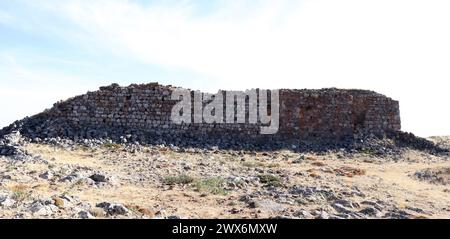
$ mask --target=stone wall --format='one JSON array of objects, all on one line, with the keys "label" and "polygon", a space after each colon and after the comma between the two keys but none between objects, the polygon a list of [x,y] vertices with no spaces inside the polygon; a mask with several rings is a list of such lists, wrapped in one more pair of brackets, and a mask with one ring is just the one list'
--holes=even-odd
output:
[{"label": "stone wall", "polygon": [[[89,137],[88,129],[105,137],[118,134],[111,132],[117,129],[126,129],[143,134],[157,133],[159,135],[177,135],[181,134],[195,137],[199,135],[218,136],[223,135],[241,137],[258,137],[261,124],[197,124],[174,124],[171,120],[171,112],[173,107],[178,101],[171,99],[172,90],[180,88],[152,83],[143,85],[131,85],[127,87],[121,87],[115,84],[105,87],[101,87],[99,91],[92,92],[72,98],[66,101],[56,103],[54,107],[37,116],[41,122],[33,125],[32,131],[39,131],[50,137],[55,136],[67,136],[73,138],[82,137]],[[280,101],[280,124],[278,133],[267,137],[275,137],[288,139],[335,138],[350,137],[357,133],[381,135],[387,132],[400,130],[399,103],[391,99],[372,91],[331,89],[313,90],[297,90],[283,89],[279,91]],[[69,125],[65,127],[54,127],[58,122]]]},{"label": "stone wall", "polygon": [[291,134],[298,135],[302,138],[309,137],[329,137],[334,138],[344,136],[351,136],[356,133],[372,133],[376,135],[381,135],[390,131],[398,131],[401,129],[399,108],[399,102],[386,97],[371,91],[357,90],[321,89],[323,90],[281,90],[280,96],[281,102],[280,112],[281,116],[280,130],[282,134]]}]

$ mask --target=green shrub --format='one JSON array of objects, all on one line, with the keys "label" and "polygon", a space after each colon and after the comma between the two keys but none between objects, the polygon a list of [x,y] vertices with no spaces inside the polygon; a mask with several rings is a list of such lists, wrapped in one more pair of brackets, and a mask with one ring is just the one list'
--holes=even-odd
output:
[{"label": "green shrub", "polygon": [[209,178],[196,181],[193,186],[195,190],[201,192],[205,192],[217,195],[226,195],[228,192],[224,188],[226,182],[224,178],[218,177],[212,177],[214,178]]},{"label": "green shrub", "polygon": [[168,176],[163,179],[164,184],[170,185],[181,184],[189,184],[193,182],[194,180],[195,179],[190,176],[186,175],[182,174],[184,175],[172,176]]},{"label": "green shrub", "polygon": [[259,174],[258,177],[259,178],[261,183],[265,184],[267,186],[280,187],[284,186],[283,185],[281,178],[277,176],[270,174]]}]

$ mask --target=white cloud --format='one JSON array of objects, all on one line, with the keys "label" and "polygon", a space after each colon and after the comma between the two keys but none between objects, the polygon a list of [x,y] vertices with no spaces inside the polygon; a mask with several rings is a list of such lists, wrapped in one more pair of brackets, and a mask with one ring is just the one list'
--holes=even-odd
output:
[{"label": "white cloud", "polygon": [[[450,74],[450,31],[450,2],[445,0],[386,0],[368,1],[352,0],[261,1],[251,4],[246,3],[244,8],[234,1],[221,1],[218,9],[201,16],[195,16],[191,0],[173,6],[157,5],[140,5],[126,0],[108,1],[76,1],[50,1],[45,4],[40,2],[39,6],[58,14],[80,27],[90,40],[87,44],[91,47],[108,51],[127,58],[134,58],[146,63],[172,69],[185,69],[205,76],[215,82],[202,90],[212,91],[218,89],[242,89],[254,87],[281,88],[312,88],[333,87],[373,89],[400,100],[404,129],[424,136],[438,134],[450,134],[450,115],[444,103],[450,102],[450,94],[445,93]],[[184,86],[193,87],[189,81]]]},{"label": "white cloud", "polygon": [[68,76],[65,74],[54,71],[32,69],[24,65],[18,60],[16,55],[3,53],[0,57],[0,82],[1,86],[0,91],[0,107],[1,111],[0,120],[0,127],[6,126],[17,120],[43,111],[44,109],[49,108],[58,101],[63,100],[84,93],[89,90],[95,89],[96,85],[87,83],[79,84],[84,81],[76,76]]},{"label": "white cloud", "polygon": [[[226,10],[220,10],[217,14],[202,18],[191,16],[188,9],[159,7],[153,8],[146,8],[124,1],[110,1],[82,2],[78,1],[67,5],[64,12],[106,46],[141,59],[149,63],[172,67],[180,67],[203,73],[217,79],[241,83],[250,79],[257,79],[264,84],[273,85],[274,80],[286,86],[292,86],[292,80],[304,80],[303,84],[314,85],[306,81],[319,80],[318,85],[353,83],[353,78],[361,78],[365,83],[379,76],[389,75],[390,79],[403,77],[404,72],[415,75],[414,69],[409,69],[411,64],[420,65],[421,69],[439,68],[448,62],[442,62],[437,66],[424,58],[438,56],[442,58],[449,49],[448,44],[444,44],[449,37],[448,31],[443,30],[448,27],[450,18],[444,9],[450,10],[448,2],[440,1],[442,5],[432,6],[436,1],[358,1],[307,1],[295,10],[291,10],[281,23],[274,21],[287,10],[280,7],[282,1],[271,2],[259,7],[244,17],[225,17]],[[376,67],[385,71],[375,71]],[[345,80],[348,75],[351,79]]]}]

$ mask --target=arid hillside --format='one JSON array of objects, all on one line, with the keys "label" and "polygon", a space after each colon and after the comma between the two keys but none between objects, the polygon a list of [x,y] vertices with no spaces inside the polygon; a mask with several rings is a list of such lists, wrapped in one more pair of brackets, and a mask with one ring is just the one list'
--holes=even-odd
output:
[{"label": "arid hillside", "polygon": [[[393,154],[380,155],[370,150],[363,150],[352,152],[338,150],[318,153],[297,152],[290,150],[260,151],[244,151],[213,149],[183,148],[162,145],[146,146],[134,144],[96,143],[92,140],[81,143],[58,139],[53,139],[43,142],[33,142],[16,135],[8,140],[17,144],[15,156],[0,156],[0,218],[450,218],[450,163],[448,154],[431,154],[425,151],[404,148]],[[431,139],[443,147],[449,147],[449,138],[440,137]]]}]

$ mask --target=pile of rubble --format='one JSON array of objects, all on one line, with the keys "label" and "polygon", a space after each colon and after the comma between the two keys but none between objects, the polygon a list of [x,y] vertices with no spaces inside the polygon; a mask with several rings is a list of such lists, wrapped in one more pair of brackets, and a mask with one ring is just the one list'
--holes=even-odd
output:
[{"label": "pile of rubble", "polygon": [[6,135],[0,138],[0,156],[5,156],[18,160],[23,160],[28,158],[31,156],[24,150],[23,150],[21,146],[22,146],[24,142],[20,134],[21,133],[17,131]]}]

